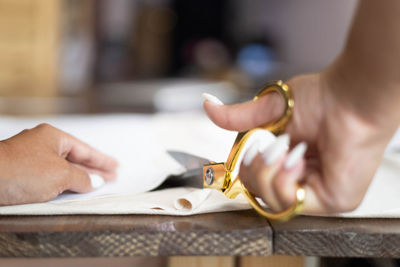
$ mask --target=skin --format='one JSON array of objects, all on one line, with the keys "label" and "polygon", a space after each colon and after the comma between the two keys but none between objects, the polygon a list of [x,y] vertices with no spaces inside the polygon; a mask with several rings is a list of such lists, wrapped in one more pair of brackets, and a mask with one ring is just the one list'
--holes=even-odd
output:
[{"label": "skin", "polygon": [[[345,47],[342,52],[328,68],[317,73],[297,76],[286,82],[292,89],[295,102],[293,116],[285,131],[290,135],[292,148],[301,141],[308,143],[308,150],[304,158],[298,161],[293,168],[287,170],[283,166],[287,157],[287,153],[271,166],[266,165],[260,153],[248,167],[242,164],[239,176],[244,185],[252,192],[263,199],[273,210],[278,211],[286,208],[294,203],[297,185],[302,184],[306,191],[305,213],[324,214],[350,211],[356,208],[362,200],[381,160],[385,147],[400,123],[400,35],[398,31],[400,24],[400,1],[393,0],[387,1],[383,4],[372,0],[362,0],[359,6]],[[283,111],[283,103],[278,95],[272,94],[255,101],[232,105],[216,105],[206,100],[203,107],[211,120],[220,127],[231,130],[242,131],[263,125],[278,118]]]},{"label": "skin", "polygon": [[47,201],[52,199],[64,191],[69,190],[80,193],[89,192],[93,190],[89,177],[89,173],[94,173],[100,175],[107,181],[115,179],[117,163],[114,159],[99,152],[70,135],[55,128],[47,124],[41,124],[31,130],[25,130],[18,134],[6,140],[0,142],[0,190],[0,205],[11,205]]}]

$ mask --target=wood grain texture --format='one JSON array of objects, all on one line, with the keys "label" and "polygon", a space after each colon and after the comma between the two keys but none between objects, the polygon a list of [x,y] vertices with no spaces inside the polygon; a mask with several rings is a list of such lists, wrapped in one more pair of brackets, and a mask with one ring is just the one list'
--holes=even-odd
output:
[{"label": "wood grain texture", "polygon": [[240,257],[239,262],[239,266],[242,267],[273,267],[277,266],[282,267],[303,267],[305,263],[303,257],[295,256],[294,256],[293,256],[271,255],[273,256],[268,256],[264,257],[260,256],[248,256]]},{"label": "wood grain texture", "polygon": [[6,258],[0,259],[0,266],[9,267],[54,267],[52,266],[61,267],[89,267],[93,266],[98,267],[131,267],[135,266],[158,267],[167,267],[167,258],[163,257],[132,257],[130,258],[44,258],[37,259],[29,258]]},{"label": "wood grain texture", "polygon": [[111,257],[134,256],[211,255],[270,255],[272,248],[272,232],[268,222],[252,211],[242,211],[199,215],[186,217],[137,215],[117,216],[6,216],[0,217],[0,256],[5,257]]},{"label": "wood grain texture", "polygon": [[272,223],[274,234],[273,242],[274,246],[273,250],[273,254],[303,255],[308,256],[351,257],[400,257],[400,219],[360,219],[317,217],[299,216],[291,221],[284,223]]},{"label": "wood grain texture", "polygon": [[170,257],[168,260],[168,267],[234,267],[235,265],[235,258],[233,257]]}]

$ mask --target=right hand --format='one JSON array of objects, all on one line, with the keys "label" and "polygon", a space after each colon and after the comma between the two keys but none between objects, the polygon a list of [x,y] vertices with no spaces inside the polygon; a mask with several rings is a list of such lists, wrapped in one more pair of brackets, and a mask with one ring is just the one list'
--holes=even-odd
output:
[{"label": "right hand", "polygon": [[[292,89],[295,102],[292,119],[287,125],[285,133],[291,135],[291,148],[303,141],[307,143],[309,148],[304,159],[300,159],[289,169],[284,168],[288,153],[283,151],[278,159],[272,164],[267,164],[266,160],[272,156],[266,152],[257,154],[248,166],[242,163],[239,177],[249,191],[258,196],[274,210],[279,211],[286,208],[295,202],[295,194],[298,183],[302,184],[306,191],[304,212],[321,214],[351,211],[357,207],[363,198],[379,164],[385,148],[396,127],[385,131],[378,125],[371,122],[359,113],[355,105],[339,101],[332,93],[335,83],[331,82],[325,73],[317,73],[306,75],[297,76],[287,82]],[[204,101],[204,109],[212,121],[217,125],[228,130],[243,131],[264,125],[279,118],[284,108],[283,102],[278,94],[273,93],[262,97],[255,101],[232,105],[218,105],[208,101]]]}]

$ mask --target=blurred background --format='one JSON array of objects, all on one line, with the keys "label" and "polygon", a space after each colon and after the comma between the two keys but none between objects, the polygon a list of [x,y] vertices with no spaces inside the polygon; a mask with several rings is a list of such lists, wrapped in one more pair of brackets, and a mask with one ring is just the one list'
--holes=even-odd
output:
[{"label": "blurred background", "polygon": [[285,0],[281,1],[263,0],[201,0],[34,0],[0,0],[0,114],[26,115],[68,113],[127,112],[180,111],[199,109],[202,103],[201,92],[208,92],[216,95],[226,103],[230,103],[250,98],[262,84],[270,80],[285,79],[299,73],[319,70],[327,66],[339,52],[344,42],[356,3],[355,0],[320,1],[316,0]]}]

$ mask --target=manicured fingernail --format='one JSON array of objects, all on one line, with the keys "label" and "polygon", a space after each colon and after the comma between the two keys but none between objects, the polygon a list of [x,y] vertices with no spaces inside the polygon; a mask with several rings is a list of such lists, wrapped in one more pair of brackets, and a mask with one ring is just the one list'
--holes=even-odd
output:
[{"label": "manicured fingernail", "polygon": [[259,142],[254,142],[248,149],[245,154],[243,158],[243,163],[245,166],[249,166],[257,154],[258,154],[259,150]]},{"label": "manicured fingernail", "polygon": [[277,140],[281,139],[282,140],[281,142],[285,143],[288,148],[290,144],[290,135],[288,134],[284,134],[279,136],[278,135]]},{"label": "manicured fingernail", "polygon": [[261,138],[257,141],[259,141],[258,150],[258,152],[262,153],[263,152],[270,146],[275,142],[276,138],[274,136],[273,139],[269,138]]},{"label": "manicured fingernail", "polygon": [[205,99],[216,105],[224,105],[222,101],[220,100],[215,96],[207,93],[203,93],[202,96]]},{"label": "manicured fingernail", "polygon": [[289,135],[285,134],[278,137],[275,142],[264,151],[263,156],[264,161],[266,165],[271,165],[275,163],[279,158],[283,156],[283,154],[287,151],[289,142]]},{"label": "manicured fingernail", "polygon": [[104,179],[100,176],[96,174],[90,174],[89,176],[90,178],[92,187],[95,189],[99,188],[105,184],[105,183]]},{"label": "manicured fingernail", "polygon": [[304,142],[302,142],[298,144],[289,154],[284,165],[284,168],[288,170],[294,167],[303,156],[305,153],[307,149],[307,144]]}]

